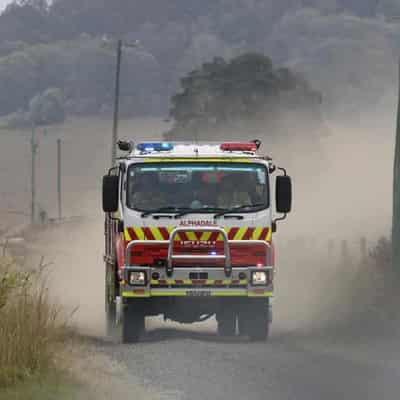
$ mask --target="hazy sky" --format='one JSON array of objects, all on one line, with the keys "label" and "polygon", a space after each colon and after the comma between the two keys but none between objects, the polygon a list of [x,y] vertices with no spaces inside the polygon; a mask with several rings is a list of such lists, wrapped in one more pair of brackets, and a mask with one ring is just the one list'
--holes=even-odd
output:
[{"label": "hazy sky", "polygon": [[3,10],[7,4],[11,3],[12,0],[0,0],[0,10]]}]

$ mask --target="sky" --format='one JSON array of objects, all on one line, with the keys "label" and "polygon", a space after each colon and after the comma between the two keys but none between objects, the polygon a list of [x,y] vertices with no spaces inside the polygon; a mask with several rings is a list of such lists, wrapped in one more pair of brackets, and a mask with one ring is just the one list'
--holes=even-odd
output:
[{"label": "sky", "polygon": [[11,3],[12,0],[0,0],[0,10],[3,10],[6,6],[7,4]]}]

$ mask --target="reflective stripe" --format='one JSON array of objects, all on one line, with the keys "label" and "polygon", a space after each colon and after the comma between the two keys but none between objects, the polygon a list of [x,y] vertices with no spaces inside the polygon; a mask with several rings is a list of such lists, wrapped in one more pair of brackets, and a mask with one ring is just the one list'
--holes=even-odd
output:
[{"label": "reflective stripe", "polygon": [[164,239],[160,231],[157,227],[151,227],[153,228],[149,228],[151,232],[154,237],[155,240],[164,240]]},{"label": "reflective stripe", "polygon": [[[169,240],[170,235],[174,228],[176,227],[171,226],[167,227],[133,227],[125,228],[124,233],[124,237],[126,241],[139,240]],[[257,240],[270,241],[272,237],[272,230],[267,227],[224,227],[224,229],[227,233],[230,240]],[[189,240],[194,242],[223,241],[222,235],[211,232],[198,232],[189,230],[175,236],[175,241],[178,242]]]},{"label": "reflective stripe", "polygon": [[146,298],[150,297],[150,293],[149,292],[143,293],[127,292],[123,292],[122,295],[122,297],[129,298],[137,297],[141,298],[148,297]]},{"label": "reflective stripe", "polygon": [[[144,293],[124,292],[122,293],[122,297],[129,298],[138,298],[161,297],[169,297],[167,296],[176,297],[192,297],[194,293],[188,294],[188,292],[194,292],[191,290],[173,290],[159,291],[155,290],[150,293],[148,292]],[[219,291],[211,290],[209,293],[209,297],[273,297],[273,292],[267,292],[260,294],[255,295],[242,290],[223,290]],[[202,297],[201,294],[201,289],[198,297]],[[208,297],[207,295],[203,297]]]}]

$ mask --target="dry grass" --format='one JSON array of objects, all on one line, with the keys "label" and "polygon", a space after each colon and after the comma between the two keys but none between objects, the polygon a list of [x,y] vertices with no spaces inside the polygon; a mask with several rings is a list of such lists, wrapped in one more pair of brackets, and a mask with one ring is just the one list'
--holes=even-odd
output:
[{"label": "dry grass", "polygon": [[42,267],[34,272],[23,272],[12,258],[0,257],[0,383],[0,387],[13,385],[31,377],[48,371],[53,365],[58,344],[62,339],[65,328],[63,324],[59,307],[53,304],[50,299],[46,287],[45,275]]}]

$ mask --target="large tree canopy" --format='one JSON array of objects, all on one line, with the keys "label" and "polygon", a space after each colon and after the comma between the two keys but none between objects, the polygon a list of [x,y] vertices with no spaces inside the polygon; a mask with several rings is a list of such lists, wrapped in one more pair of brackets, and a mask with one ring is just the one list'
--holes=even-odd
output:
[{"label": "large tree canopy", "polygon": [[[311,89],[307,82],[287,68],[274,68],[270,59],[266,56],[256,53],[246,53],[227,62],[222,58],[216,58],[211,62],[205,63],[198,69],[191,72],[181,80],[182,90],[172,97],[172,106],[170,114],[174,121],[174,125],[171,131],[166,135],[170,138],[181,139],[195,136],[199,139],[211,139],[219,132],[225,132],[230,129],[243,129],[250,130],[257,134],[257,130],[265,131],[265,123],[272,124],[277,128],[283,113],[295,112],[299,115],[307,113],[307,118],[317,123],[320,121],[319,108],[321,101],[321,94]],[[278,128],[275,133],[279,134]]]}]

